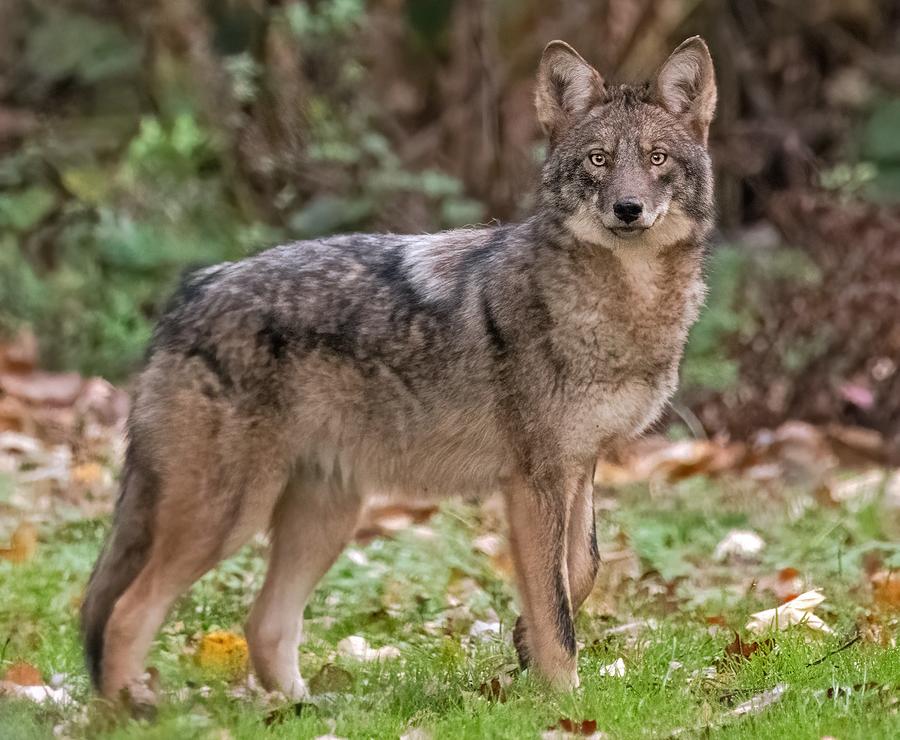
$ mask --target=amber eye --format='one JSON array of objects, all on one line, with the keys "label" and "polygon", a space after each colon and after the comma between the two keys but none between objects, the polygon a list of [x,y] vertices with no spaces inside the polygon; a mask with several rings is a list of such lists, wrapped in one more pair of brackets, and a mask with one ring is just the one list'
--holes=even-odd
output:
[{"label": "amber eye", "polygon": [[657,150],[650,153],[650,161],[652,165],[657,166],[661,165],[665,162],[667,158],[667,154],[665,152]]},{"label": "amber eye", "polygon": [[592,151],[589,155],[589,160],[591,164],[597,167],[602,167],[606,165],[606,158],[605,154],[599,151]]}]

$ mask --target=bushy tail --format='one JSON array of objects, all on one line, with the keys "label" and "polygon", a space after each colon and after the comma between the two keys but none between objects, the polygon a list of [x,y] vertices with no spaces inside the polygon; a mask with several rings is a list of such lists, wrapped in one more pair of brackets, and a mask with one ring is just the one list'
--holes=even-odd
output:
[{"label": "bushy tail", "polygon": [[153,520],[159,491],[158,478],[154,472],[135,464],[133,446],[127,454],[120,494],[116,505],[112,530],[91,575],[81,612],[81,622],[88,670],[95,688],[100,689],[102,682],[102,668],[105,628],[116,602],[138,575],[148,559],[153,538]]}]

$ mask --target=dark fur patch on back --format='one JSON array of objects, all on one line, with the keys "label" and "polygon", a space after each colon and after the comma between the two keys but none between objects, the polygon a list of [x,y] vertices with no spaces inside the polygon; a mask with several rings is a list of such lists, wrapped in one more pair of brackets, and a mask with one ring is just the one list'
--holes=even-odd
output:
[{"label": "dark fur patch on back", "polygon": [[485,325],[485,330],[496,355],[501,356],[507,353],[508,347],[508,342],[497,323],[496,319],[487,296],[483,294],[481,302],[481,307]]},{"label": "dark fur patch on back", "polygon": [[289,336],[283,329],[280,323],[273,313],[267,313],[262,317],[263,324],[257,333],[257,338],[262,346],[266,348],[275,360],[281,360],[285,358],[290,340]]},{"label": "dark fur patch on back", "polygon": [[229,373],[223,362],[221,361],[216,352],[206,341],[198,340],[185,352],[185,357],[189,359],[194,358],[198,358],[216,378],[219,382],[225,391],[231,391],[234,385]]}]

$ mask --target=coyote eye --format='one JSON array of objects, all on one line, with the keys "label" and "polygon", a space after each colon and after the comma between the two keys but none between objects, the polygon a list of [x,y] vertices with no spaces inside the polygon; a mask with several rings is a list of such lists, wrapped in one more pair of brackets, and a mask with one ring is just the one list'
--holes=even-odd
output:
[{"label": "coyote eye", "polygon": [[650,161],[652,165],[657,166],[661,165],[665,162],[667,158],[667,154],[665,152],[657,150],[650,153]]},{"label": "coyote eye", "polygon": [[594,150],[589,155],[589,160],[591,164],[597,167],[601,167],[605,166],[606,162],[606,156],[602,152]]}]

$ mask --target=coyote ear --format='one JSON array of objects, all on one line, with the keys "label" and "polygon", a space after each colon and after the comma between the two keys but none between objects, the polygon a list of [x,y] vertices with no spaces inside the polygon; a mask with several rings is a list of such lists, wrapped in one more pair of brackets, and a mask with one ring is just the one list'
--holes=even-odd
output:
[{"label": "coyote ear", "polygon": [[698,139],[705,145],[707,141],[708,130],[714,114],[717,95],[713,64],[706,43],[698,36],[694,36],[681,43],[664,63],[657,74],[654,84],[655,95],[660,104],[671,113],[686,120]]},{"label": "coyote ear", "polygon": [[600,99],[604,84],[601,75],[592,67],[570,46],[564,42],[557,40],[549,43],[544,50],[539,67],[536,91],[536,106],[538,119],[544,131],[552,140],[567,126],[591,108]]}]

